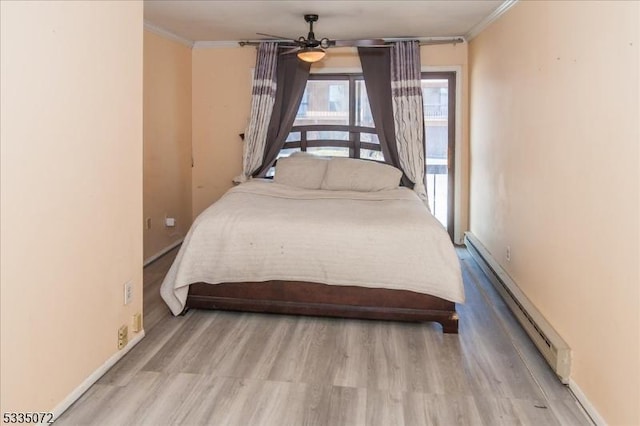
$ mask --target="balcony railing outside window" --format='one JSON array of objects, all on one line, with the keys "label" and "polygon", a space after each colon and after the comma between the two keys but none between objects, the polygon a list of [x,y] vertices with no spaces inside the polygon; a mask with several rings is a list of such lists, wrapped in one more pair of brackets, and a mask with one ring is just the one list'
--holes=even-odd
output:
[{"label": "balcony railing outside window", "polygon": [[448,105],[444,104],[425,104],[424,107],[424,114],[425,120],[434,119],[439,119],[446,120],[448,116]]}]

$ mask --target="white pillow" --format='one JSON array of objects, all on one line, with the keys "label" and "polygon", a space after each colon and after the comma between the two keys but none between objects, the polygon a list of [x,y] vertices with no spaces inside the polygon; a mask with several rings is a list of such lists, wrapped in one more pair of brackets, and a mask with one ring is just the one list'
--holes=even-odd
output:
[{"label": "white pillow", "polygon": [[275,169],[274,182],[294,187],[306,189],[320,189],[329,161],[312,155],[306,156],[296,156],[284,157],[277,160]]},{"label": "white pillow", "polygon": [[379,163],[372,161],[347,158],[332,158],[328,163],[327,169],[323,181],[321,185],[321,189],[334,190],[346,190],[367,192],[393,189],[399,186],[402,175],[402,171],[390,165]]}]

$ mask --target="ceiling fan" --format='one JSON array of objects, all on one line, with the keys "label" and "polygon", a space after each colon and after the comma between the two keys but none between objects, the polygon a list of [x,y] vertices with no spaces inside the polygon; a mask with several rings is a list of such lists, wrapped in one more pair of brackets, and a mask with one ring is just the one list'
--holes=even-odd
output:
[{"label": "ceiling fan", "polygon": [[297,57],[302,60],[308,62],[316,62],[322,59],[326,54],[326,49],[333,47],[346,47],[350,46],[375,47],[390,47],[383,39],[342,40],[333,40],[326,38],[316,39],[313,29],[313,24],[318,21],[319,17],[317,14],[305,14],[304,19],[309,25],[309,31],[307,37],[301,36],[297,40],[261,33],[256,33],[259,35],[269,37],[274,40],[284,41],[283,47],[294,47],[281,53],[284,54],[297,53]]}]

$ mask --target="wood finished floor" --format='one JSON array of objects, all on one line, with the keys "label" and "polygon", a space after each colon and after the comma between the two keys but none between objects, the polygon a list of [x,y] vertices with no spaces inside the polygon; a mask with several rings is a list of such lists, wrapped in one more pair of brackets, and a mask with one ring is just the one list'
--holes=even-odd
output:
[{"label": "wood finished floor", "polygon": [[176,249],[144,270],[144,320],[146,337],[61,416],[57,425],[327,425],[592,425],[568,390],[556,378],[465,249],[459,248],[458,253],[462,265],[467,302],[458,306],[460,325],[459,335],[444,335],[439,325],[335,319],[192,310],[184,317],[172,317],[159,295],[159,286],[176,253]]}]

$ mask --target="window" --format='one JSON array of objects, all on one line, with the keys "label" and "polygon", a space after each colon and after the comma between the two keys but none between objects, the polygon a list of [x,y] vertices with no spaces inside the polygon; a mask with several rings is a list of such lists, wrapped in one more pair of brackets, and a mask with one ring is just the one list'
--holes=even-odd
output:
[{"label": "window", "polygon": [[384,161],[369,104],[364,81],[361,75],[343,74],[324,74],[322,75],[310,75],[293,127],[278,157],[287,156],[296,151],[304,151],[320,155],[370,159],[377,161]]},{"label": "window", "polygon": [[455,121],[455,72],[424,72],[422,76],[422,85],[426,148],[426,181],[430,208],[435,217],[447,228],[450,235],[453,240],[454,204],[454,175]]}]

